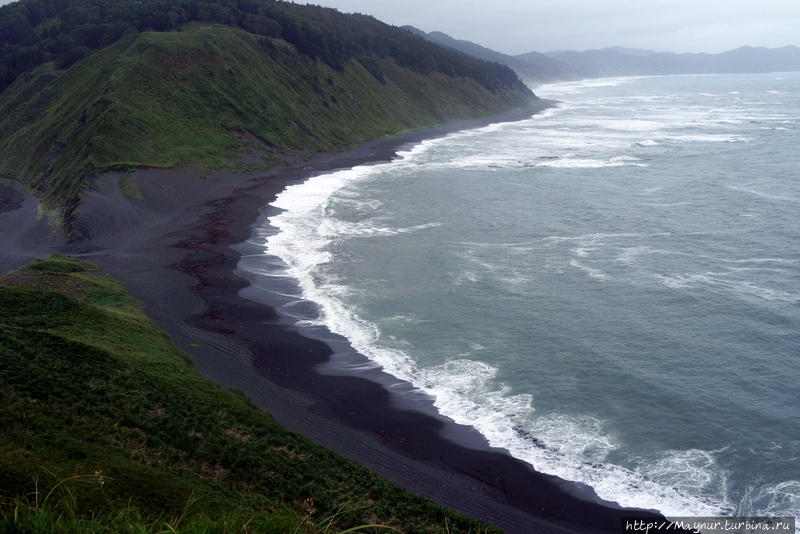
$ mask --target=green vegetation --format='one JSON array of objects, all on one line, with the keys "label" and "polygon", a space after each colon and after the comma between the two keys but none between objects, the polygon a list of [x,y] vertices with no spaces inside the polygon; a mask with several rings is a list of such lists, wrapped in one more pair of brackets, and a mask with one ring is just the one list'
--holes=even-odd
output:
[{"label": "green vegetation", "polygon": [[76,273],[98,269],[88,262],[68,257],[54,252],[49,258],[36,258],[29,264],[15,271],[15,274],[26,276],[39,276],[47,274],[59,274]]},{"label": "green vegetation", "polygon": [[[267,534],[295,533],[332,534],[339,531],[334,527],[337,514],[311,522],[308,513],[304,516],[296,512],[286,512],[239,510],[213,518],[204,513],[193,512],[194,502],[191,498],[180,515],[151,517],[144,516],[141,510],[133,506],[105,511],[97,511],[87,514],[79,512],[78,497],[88,486],[104,486],[108,479],[100,472],[90,475],[74,476],[37,491],[31,498],[13,502],[13,513],[0,508],[0,534],[114,534],[118,533],[153,534],[181,533],[186,534],[204,534],[237,532]],[[340,532],[387,532],[400,530],[386,525],[360,525]]]},{"label": "green vegetation", "polygon": [[166,334],[142,314],[137,303],[113,277],[90,274],[91,264],[56,254],[7,275],[0,282],[0,532],[158,532],[175,530],[181,532],[334,532],[371,524],[391,526],[406,532],[484,532],[487,527],[404,491],[362,467],[284,429],[240,393],[221,388],[192,371],[187,357],[172,346]]},{"label": "green vegetation", "polygon": [[499,65],[477,62],[467,57],[429,44],[401,29],[386,25],[369,16],[340,14],[337,10],[273,0],[219,0],[208,2],[196,0],[145,0],[134,2],[126,0],[22,0],[0,8],[0,92],[11,84],[17,76],[51,61],[57,69],[65,69],[94,52],[128,36],[147,31],[166,32],[182,28],[186,23],[217,24],[239,28],[252,34],[284,40],[302,54],[340,71],[354,58],[380,80],[384,74],[376,59],[391,57],[401,66],[421,73],[438,72],[453,76],[474,78],[488,88],[514,85],[518,82],[513,72]]},{"label": "green vegetation", "polygon": [[[510,69],[448,50],[369,17],[274,0],[20,0],[0,8],[0,177],[21,182],[41,199],[38,215],[74,234],[80,201],[92,174],[110,172],[126,173],[136,167],[193,167],[203,174],[226,166],[247,174],[411,129],[502,112],[534,103],[536,99]],[[395,526],[406,532],[483,532],[487,527],[401,490],[363,468],[283,429],[238,393],[221,389],[192,371],[188,362],[112,277],[93,275],[89,264],[55,254],[0,279],[0,532],[95,531],[126,529],[135,532],[184,531],[334,532],[371,524]],[[118,178],[121,192],[130,199],[141,198],[141,193],[125,175]],[[245,151],[255,156],[237,160]]]},{"label": "green vegetation", "polygon": [[124,196],[130,199],[135,200],[140,200],[143,198],[138,188],[131,180],[126,177],[119,178],[119,185],[120,189]]},{"label": "green vegetation", "polygon": [[136,166],[172,167],[187,164],[204,166],[253,150],[253,142],[266,153],[336,150],[382,136],[455,120],[495,114],[532,103],[536,98],[507,67],[478,60],[428,42],[416,35],[361,15],[344,15],[334,10],[271,0],[178,1],[72,0],[68,4],[51,0],[22,0],[0,8],[0,166],[0,174],[22,181],[54,213],[53,219],[70,229],[89,174],[100,172],[129,170]]}]

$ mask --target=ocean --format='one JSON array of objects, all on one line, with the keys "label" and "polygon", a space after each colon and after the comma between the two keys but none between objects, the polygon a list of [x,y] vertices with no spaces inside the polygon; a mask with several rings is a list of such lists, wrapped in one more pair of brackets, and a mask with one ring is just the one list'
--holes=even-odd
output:
[{"label": "ocean", "polygon": [[322,372],[358,373],[379,368],[393,377],[384,384],[409,406],[426,399],[443,416],[476,429],[490,442],[546,473],[591,486],[600,498],[625,506],[658,510],[668,516],[800,516],[800,73],[615,78],[542,86],[536,94],[562,103],[527,120],[459,132],[403,149],[394,161],[323,174],[289,186],[263,214],[239,266],[253,281],[244,296],[278,305],[283,320],[314,338],[331,331],[347,341]]}]

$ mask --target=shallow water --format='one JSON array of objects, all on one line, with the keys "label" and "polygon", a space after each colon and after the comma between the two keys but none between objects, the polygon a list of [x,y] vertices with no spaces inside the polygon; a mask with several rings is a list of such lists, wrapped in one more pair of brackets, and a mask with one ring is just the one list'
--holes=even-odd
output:
[{"label": "shallow water", "polygon": [[479,430],[488,440],[544,472],[591,485],[602,498],[675,516],[752,515],[797,515],[800,511],[800,306],[800,73],[620,78],[539,87],[538,95],[563,101],[560,107],[521,122],[499,124],[428,141],[402,152],[394,162],[321,175],[287,188],[272,205],[282,209],[249,243],[263,252],[243,256],[239,267],[254,274],[254,286],[283,292],[282,314],[303,329],[324,327],[347,338],[357,351],[432,398],[439,413]]}]

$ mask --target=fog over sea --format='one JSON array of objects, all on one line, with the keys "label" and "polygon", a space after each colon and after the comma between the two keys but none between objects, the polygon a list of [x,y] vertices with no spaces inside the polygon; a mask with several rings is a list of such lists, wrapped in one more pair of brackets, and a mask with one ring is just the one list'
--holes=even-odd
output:
[{"label": "fog over sea", "polygon": [[438,413],[475,428],[492,444],[533,465],[537,470],[591,486],[601,498],[626,506],[656,509],[669,516],[800,515],[800,73],[614,78],[544,86],[536,94],[563,102],[558,107],[526,120],[456,133],[407,148],[392,162],[320,175],[286,189],[263,218],[239,265],[254,281],[245,296],[277,301],[285,319],[311,335],[322,327],[346,338],[359,353],[431,398]]}]

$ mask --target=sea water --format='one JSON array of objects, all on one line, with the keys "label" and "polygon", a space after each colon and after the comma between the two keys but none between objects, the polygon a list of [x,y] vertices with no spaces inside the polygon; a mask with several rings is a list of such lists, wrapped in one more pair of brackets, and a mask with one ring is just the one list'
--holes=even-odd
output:
[{"label": "sea water", "polygon": [[796,515],[800,514],[800,73],[617,78],[544,86],[536,94],[561,101],[557,107],[524,121],[498,124],[408,146],[393,162],[322,174],[287,188],[275,201],[272,216],[263,218],[240,265],[263,290],[282,292],[284,317],[306,331],[323,327],[346,338],[355,350],[432,401],[439,414],[477,429],[492,444],[533,465],[537,470],[591,486],[601,498],[626,506],[655,509],[669,516]]}]

